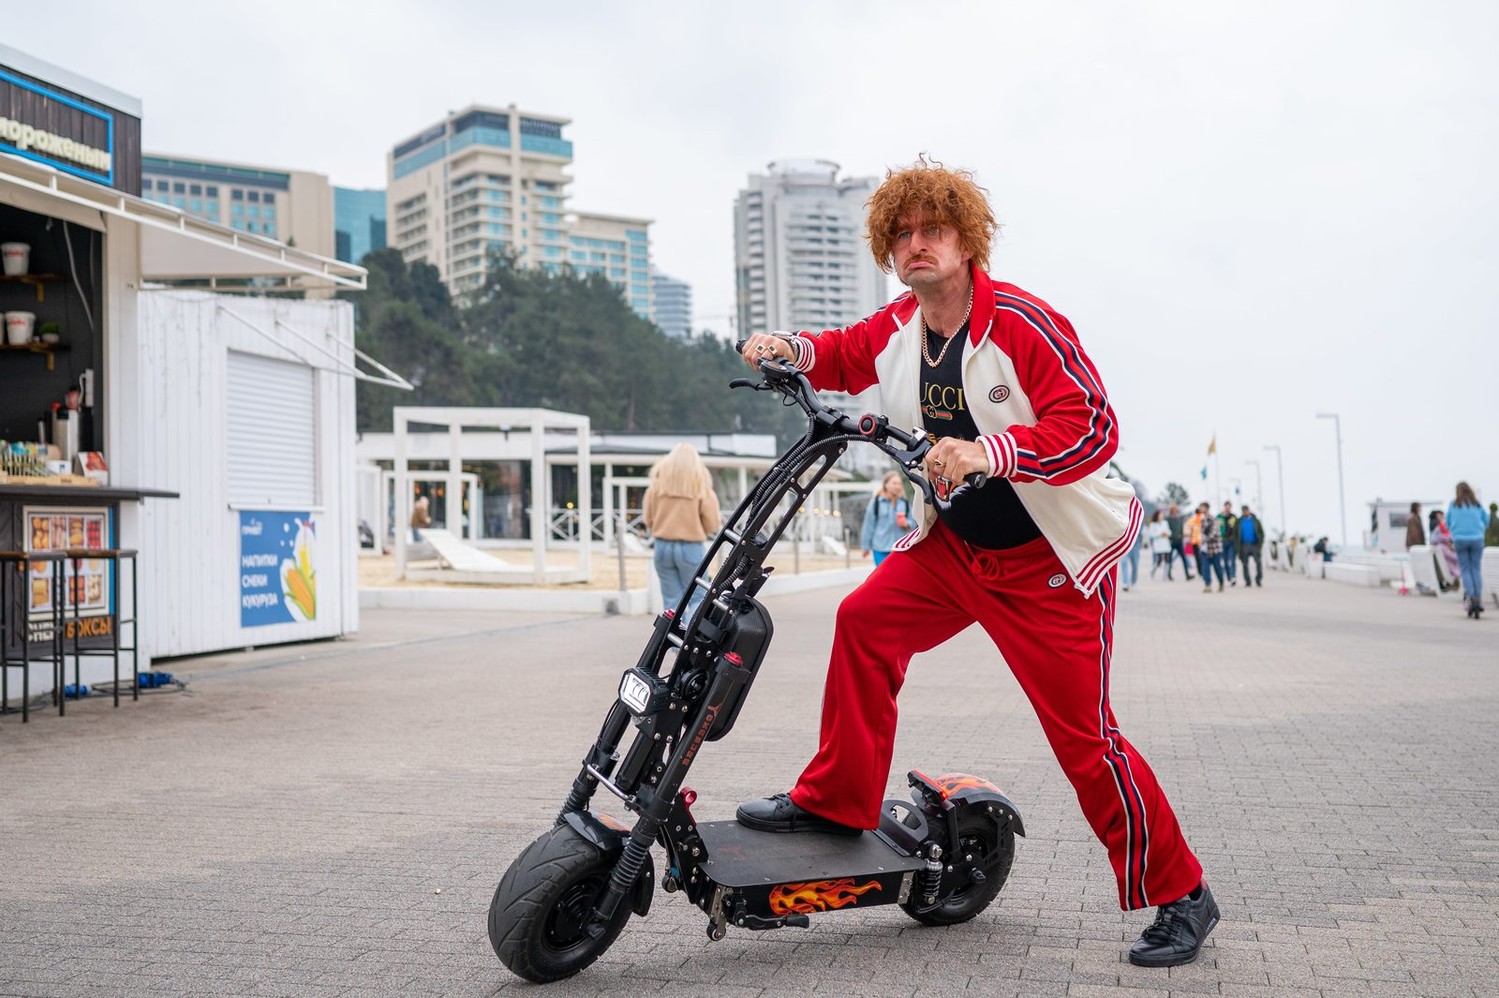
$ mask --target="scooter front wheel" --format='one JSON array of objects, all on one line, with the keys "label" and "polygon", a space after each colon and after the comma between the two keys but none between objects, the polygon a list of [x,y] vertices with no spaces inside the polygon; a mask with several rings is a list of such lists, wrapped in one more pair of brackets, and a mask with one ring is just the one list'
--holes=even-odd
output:
[{"label": "scooter front wheel", "polygon": [[597,898],[607,885],[613,864],[594,846],[569,826],[561,824],[539,837],[512,863],[498,886],[488,914],[488,936],[498,957],[515,974],[534,983],[547,983],[575,975],[595,961],[617,939],[632,909],[628,903],[621,903],[602,934],[591,936],[586,929]]},{"label": "scooter front wheel", "polygon": [[925,908],[915,895],[901,906],[916,921],[929,926],[950,926],[971,920],[990,905],[1006,882],[1013,862],[1015,846],[1015,834],[1008,822],[996,823],[988,814],[971,812],[960,817],[957,822],[959,841],[947,851],[937,905]]}]

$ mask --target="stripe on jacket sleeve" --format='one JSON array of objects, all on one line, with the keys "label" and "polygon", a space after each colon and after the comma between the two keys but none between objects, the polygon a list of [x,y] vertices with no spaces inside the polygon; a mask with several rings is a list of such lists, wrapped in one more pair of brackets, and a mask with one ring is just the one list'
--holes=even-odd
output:
[{"label": "stripe on jacket sleeve", "polygon": [[793,366],[803,373],[811,371],[815,365],[815,347],[813,341],[810,337],[797,335],[791,338],[794,352]]},{"label": "stripe on jacket sleeve", "polygon": [[1043,308],[1016,296],[996,290],[996,308],[1011,312],[1035,330],[1060,360],[1063,372],[1081,391],[1089,409],[1088,423],[1082,436],[1060,453],[1043,458],[1033,449],[1017,449],[1015,470],[1033,477],[1045,479],[1087,463],[1107,445],[1114,432],[1114,422],[1107,410],[1106,396],[1101,385],[1083,360],[1080,347],[1059,332]]},{"label": "stripe on jacket sleeve", "polygon": [[1077,580],[1085,592],[1089,592],[1096,586],[1103,575],[1132,547],[1143,522],[1143,508],[1137,497],[1131,497],[1126,530],[1122,536],[1099,552],[1085,564],[1078,574]]}]

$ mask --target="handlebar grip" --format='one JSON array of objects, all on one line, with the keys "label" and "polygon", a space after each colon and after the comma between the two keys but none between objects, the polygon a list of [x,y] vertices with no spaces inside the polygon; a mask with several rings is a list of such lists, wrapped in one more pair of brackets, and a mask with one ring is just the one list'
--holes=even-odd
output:
[{"label": "handlebar grip", "polygon": [[982,472],[975,472],[965,477],[965,483],[976,489],[980,489],[986,484],[989,479],[988,475]]},{"label": "handlebar grip", "polygon": [[748,342],[748,339],[740,339],[736,341],[735,348],[737,352],[742,354]]}]

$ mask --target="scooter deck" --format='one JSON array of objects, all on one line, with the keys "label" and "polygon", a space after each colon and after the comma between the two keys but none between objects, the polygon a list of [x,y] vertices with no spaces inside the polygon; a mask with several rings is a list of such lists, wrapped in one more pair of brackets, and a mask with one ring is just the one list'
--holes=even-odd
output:
[{"label": "scooter deck", "polygon": [[715,882],[729,888],[744,888],[799,881],[812,881],[918,871],[924,868],[924,860],[904,855],[869,830],[857,837],[810,832],[778,833],[753,830],[733,821],[704,822],[696,826],[709,856],[702,869]]}]

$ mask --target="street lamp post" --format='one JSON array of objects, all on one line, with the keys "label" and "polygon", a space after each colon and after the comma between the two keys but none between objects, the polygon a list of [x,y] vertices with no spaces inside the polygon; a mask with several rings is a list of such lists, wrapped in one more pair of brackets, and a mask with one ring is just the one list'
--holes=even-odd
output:
[{"label": "street lamp post", "polygon": [[1263,512],[1262,481],[1260,462],[1256,459],[1248,459],[1245,464],[1252,465],[1256,471],[1256,482],[1255,505],[1256,511]]},{"label": "street lamp post", "polygon": [[1281,449],[1280,445],[1264,445],[1263,449],[1267,451],[1275,451],[1277,458],[1277,478],[1279,486],[1281,533],[1283,538],[1288,537],[1287,530],[1283,469]]},{"label": "street lamp post", "polygon": [[1318,413],[1316,418],[1328,418],[1334,421],[1338,463],[1339,495],[1339,521],[1341,529],[1342,543],[1343,548],[1347,549],[1346,510],[1346,503],[1345,498],[1340,421],[1338,413]]}]

